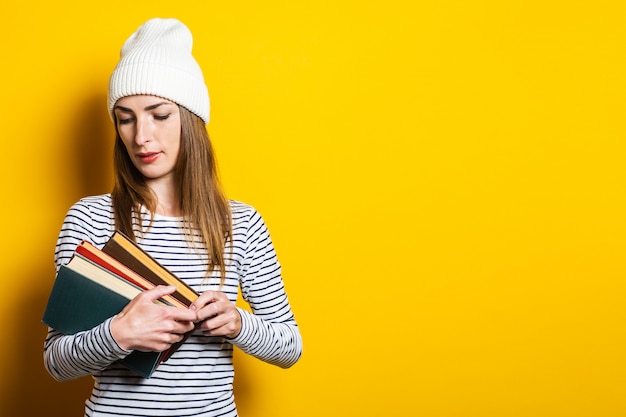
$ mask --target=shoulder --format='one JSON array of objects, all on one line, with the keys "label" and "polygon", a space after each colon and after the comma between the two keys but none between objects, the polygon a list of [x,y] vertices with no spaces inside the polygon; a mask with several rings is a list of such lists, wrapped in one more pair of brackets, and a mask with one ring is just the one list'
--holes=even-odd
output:
[{"label": "shoulder", "polygon": [[264,224],[263,219],[261,215],[254,206],[240,201],[234,200],[230,200],[229,202],[231,210],[232,220],[233,224],[233,228],[242,227],[248,228],[252,225],[259,223]]},{"label": "shoulder", "polygon": [[243,202],[235,200],[229,200],[229,203],[233,220],[236,218],[248,217],[255,213],[257,213],[256,209],[252,206]]},{"label": "shoulder", "polygon": [[114,227],[114,214],[112,206],[112,202],[110,194],[102,194],[104,195],[90,196],[82,198],[73,204],[69,209],[66,215],[62,228],[62,232],[71,230],[85,234],[87,238],[94,243],[101,238],[107,237],[111,232]]},{"label": "shoulder", "polygon": [[240,239],[248,241],[254,241],[261,239],[269,238],[269,231],[263,217],[254,206],[239,201],[231,200],[230,202],[232,218],[232,230],[235,240]]},{"label": "shoulder", "polygon": [[76,202],[70,207],[70,211],[82,211],[80,212],[88,211],[91,213],[110,213],[112,210],[112,199],[110,194],[101,194],[103,195],[88,196],[82,198]]},{"label": "shoulder", "polygon": [[55,257],[58,266],[66,262],[70,259],[75,248],[82,240],[86,240],[98,246],[103,245],[111,234],[114,228],[114,218],[110,195],[84,197],[72,205],[69,209],[66,215],[58,236]]}]

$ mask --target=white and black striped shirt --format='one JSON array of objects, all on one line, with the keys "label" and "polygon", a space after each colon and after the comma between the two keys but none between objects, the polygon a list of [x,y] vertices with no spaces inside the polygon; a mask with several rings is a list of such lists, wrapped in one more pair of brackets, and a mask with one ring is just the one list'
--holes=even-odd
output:
[{"label": "white and black striped shirt", "polygon": [[[110,332],[110,319],[91,330],[67,336],[50,328],[44,346],[44,356],[46,369],[56,380],[69,380],[91,373],[95,381],[91,397],[86,401],[85,416],[238,416],[232,392],[234,373],[232,359],[233,345],[262,360],[283,367],[289,367],[299,359],[302,351],[301,337],[284,289],[280,266],[264,221],[252,207],[239,202],[231,202],[233,221],[232,250],[226,249],[226,280],[221,290],[235,303],[239,289],[253,312],[241,309],[242,327],[240,334],[234,339],[204,336],[201,332],[195,332],[175,354],[159,366],[151,378],[144,379],[115,362],[129,353],[118,346]],[[200,293],[209,289],[217,289],[220,280],[217,274],[205,279],[208,253],[195,249],[186,242],[180,219],[156,215],[149,229],[149,214],[143,213],[143,234],[137,233],[139,245],[158,261]],[[57,268],[69,261],[77,245],[84,239],[101,248],[115,230],[111,196],[107,194],[82,199],[71,207],[66,216],[56,245],[55,260]]]}]

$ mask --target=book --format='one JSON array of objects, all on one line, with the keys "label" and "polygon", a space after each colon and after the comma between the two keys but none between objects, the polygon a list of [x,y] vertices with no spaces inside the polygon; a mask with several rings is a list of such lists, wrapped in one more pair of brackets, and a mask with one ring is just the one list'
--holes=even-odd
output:
[{"label": "book", "polygon": [[[43,323],[65,334],[72,334],[93,328],[118,313],[136,296],[143,291],[151,289],[158,285],[172,285],[177,287],[177,292],[160,298],[157,302],[181,308],[187,308],[199,295],[190,287],[174,275],[127,237],[116,231],[101,250],[86,241],[80,242],[68,264],[60,266],[42,319]],[[119,362],[144,377],[150,377],[159,364],[168,359],[184,342],[192,332],[188,332],[182,340],[163,352],[146,352],[134,351]]]},{"label": "book", "polygon": [[[42,319],[43,323],[65,334],[73,334],[93,328],[118,313],[130,302],[131,298],[112,289],[95,280],[86,277],[71,267],[71,261],[66,265],[62,265],[58,272]],[[163,361],[164,352],[146,352],[134,351],[119,361],[122,365],[146,378],[150,377],[158,365]]]},{"label": "book", "polygon": [[[105,245],[101,251],[87,241],[81,242],[75,252],[89,257],[107,269],[113,271],[121,277],[146,290],[153,288],[158,285],[172,285],[183,290],[185,299],[178,289],[174,294],[164,296],[161,300],[171,305],[182,308],[186,308],[199,296],[194,290],[164,267],[125,235],[120,232],[115,232]],[[187,339],[192,333],[188,332],[181,341],[172,345],[161,357],[161,361],[166,361]],[[138,274],[130,266],[151,277],[151,281]],[[116,258],[108,254],[105,250],[116,256]],[[111,243],[116,240],[119,244]],[[176,297],[177,293],[181,296]]]},{"label": "book", "polygon": [[[87,241],[82,241],[74,251],[79,255],[86,258],[109,271],[137,286],[144,290],[153,289],[156,285],[135,272],[109,255],[105,253]],[[171,305],[183,308],[189,307],[171,295],[166,295],[161,299]]]},{"label": "book", "polygon": [[198,293],[178,278],[147,253],[140,248],[137,244],[121,232],[116,231],[103,247],[102,251],[156,285],[173,285],[178,289],[171,295],[188,306],[199,297]]}]

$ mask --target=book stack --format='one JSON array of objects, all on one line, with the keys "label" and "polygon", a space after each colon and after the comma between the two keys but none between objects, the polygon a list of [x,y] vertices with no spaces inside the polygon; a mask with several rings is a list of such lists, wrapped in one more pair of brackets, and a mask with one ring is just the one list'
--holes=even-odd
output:
[{"label": "book stack", "polygon": [[[198,297],[197,293],[158,262],[122,233],[115,232],[101,250],[85,240],[78,246],[69,262],[60,267],[53,285],[42,320],[48,326],[68,335],[93,328],[121,311],[140,292],[151,289],[158,285],[171,285],[177,288],[175,292],[160,299],[160,303],[181,308],[187,308]],[[181,342],[162,352],[146,352],[134,351],[119,362],[145,378],[150,377],[156,368],[181,346]]]}]

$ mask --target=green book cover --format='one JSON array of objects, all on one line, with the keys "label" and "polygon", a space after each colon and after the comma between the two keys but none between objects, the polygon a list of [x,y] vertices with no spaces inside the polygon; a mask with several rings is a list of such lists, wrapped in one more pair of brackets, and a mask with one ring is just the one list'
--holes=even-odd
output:
[{"label": "green book cover", "polygon": [[[131,300],[85,277],[63,264],[60,268],[51,291],[42,320],[43,323],[65,334],[74,334],[81,331],[88,330],[100,324],[110,317],[119,313]],[[162,352],[144,352],[134,351],[119,362],[144,377],[149,377],[160,362]]]}]

